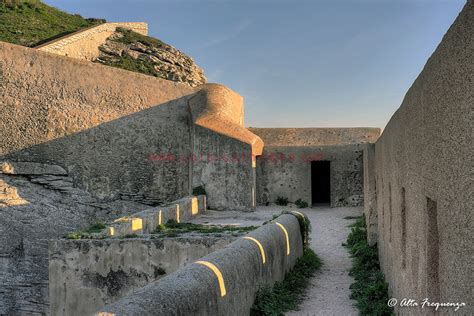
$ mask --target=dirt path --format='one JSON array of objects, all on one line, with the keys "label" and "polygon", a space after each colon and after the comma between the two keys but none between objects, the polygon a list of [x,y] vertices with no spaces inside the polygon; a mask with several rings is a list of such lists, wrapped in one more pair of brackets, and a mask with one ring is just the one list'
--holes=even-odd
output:
[{"label": "dirt path", "polygon": [[310,218],[312,227],[311,238],[311,247],[322,260],[324,264],[312,280],[306,299],[302,304],[299,311],[289,313],[286,315],[358,315],[357,309],[352,305],[356,302],[349,298],[350,292],[349,287],[353,280],[348,274],[348,271],[351,267],[351,260],[347,251],[341,244],[346,241],[350,229],[346,226],[354,222],[354,220],[343,219],[348,216],[357,216],[362,214],[362,208],[315,208],[301,210]]}]

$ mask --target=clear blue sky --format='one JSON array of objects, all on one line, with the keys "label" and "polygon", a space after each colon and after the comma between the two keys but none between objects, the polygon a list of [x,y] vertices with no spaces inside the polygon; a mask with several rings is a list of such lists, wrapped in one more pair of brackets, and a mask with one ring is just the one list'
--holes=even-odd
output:
[{"label": "clear blue sky", "polygon": [[406,92],[464,5],[466,0],[248,0],[46,0],[45,2],[66,11],[89,17],[105,18],[109,21],[144,21],[149,23],[149,34],[170,44],[191,56],[204,70],[210,82],[222,83],[245,97],[246,126],[265,127],[343,127],[365,126],[384,127],[395,110],[399,107]]}]

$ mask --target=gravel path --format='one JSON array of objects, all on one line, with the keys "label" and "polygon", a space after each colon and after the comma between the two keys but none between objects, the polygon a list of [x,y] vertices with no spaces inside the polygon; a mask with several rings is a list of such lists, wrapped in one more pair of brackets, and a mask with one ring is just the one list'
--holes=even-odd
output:
[{"label": "gravel path", "polygon": [[311,237],[311,247],[323,262],[323,265],[313,278],[307,293],[307,297],[300,307],[299,311],[291,312],[286,315],[301,315],[308,316],[319,315],[330,316],[334,315],[341,316],[358,315],[357,309],[352,305],[356,302],[351,300],[349,287],[353,280],[348,274],[351,264],[351,260],[347,251],[341,244],[347,240],[347,236],[350,230],[347,226],[355,221],[344,217],[362,215],[362,208],[352,207],[331,208],[323,207],[300,209],[278,206],[259,206],[255,212],[248,213],[225,211],[227,212],[210,211],[191,220],[191,222],[205,224],[235,225],[239,226],[260,225],[265,221],[271,219],[273,214],[280,214],[283,209],[297,210],[306,214],[311,221],[312,228]]},{"label": "gravel path", "polygon": [[319,208],[303,209],[302,212],[306,214],[311,221],[312,228],[311,237],[311,247],[323,262],[323,265],[313,278],[307,293],[307,297],[300,307],[299,311],[288,313],[287,315],[339,315],[343,316],[350,315],[358,315],[358,310],[352,305],[356,303],[349,298],[350,292],[349,287],[353,280],[347,273],[351,267],[351,260],[347,251],[341,244],[347,240],[347,236],[350,230],[347,226],[355,221],[343,218],[349,216],[359,216],[362,212],[362,208],[329,208],[317,207]]}]

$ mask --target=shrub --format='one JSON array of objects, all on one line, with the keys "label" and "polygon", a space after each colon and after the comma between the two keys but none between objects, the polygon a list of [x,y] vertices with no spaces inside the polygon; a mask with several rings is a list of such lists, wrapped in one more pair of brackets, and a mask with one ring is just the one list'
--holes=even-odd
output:
[{"label": "shrub", "polygon": [[306,208],[308,207],[308,203],[307,202],[302,200],[303,199],[299,199],[295,201],[295,205],[299,208]]},{"label": "shrub", "polygon": [[283,197],[279,196],[278,196],[275,202],[278,205],[283,206],[287,206],[288,204],[288,198]]}]

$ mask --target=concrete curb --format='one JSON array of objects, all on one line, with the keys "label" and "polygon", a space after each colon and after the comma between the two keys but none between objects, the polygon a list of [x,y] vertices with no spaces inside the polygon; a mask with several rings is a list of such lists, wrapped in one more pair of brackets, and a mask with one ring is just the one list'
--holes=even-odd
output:
[{"label": "concrete curb", "polygon": [[[286,274],[303,254],[303,243],[300,225],[296,214],[284,214],[279,217],[227,246],[191,264],[160,280],[149,284],[113,303],[103,308],[95,315],[244,315],[248,315],[258,289],[265,285],[271,285],[275,282],[283,280]],[[265,256],[265,263],[263,263],[263,252]]]}]

